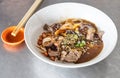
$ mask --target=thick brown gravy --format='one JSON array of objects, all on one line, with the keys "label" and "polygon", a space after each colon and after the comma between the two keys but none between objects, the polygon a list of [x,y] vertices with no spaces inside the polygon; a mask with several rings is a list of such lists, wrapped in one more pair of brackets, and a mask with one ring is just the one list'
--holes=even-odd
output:
[{"label": "thick brown gravy", "polygon": [[98,56],[101,51],[102,51],[103,47],[103,42],[102,42],[98,45],[96,45],[88,50],[87,53],[86,53],[80,57],[80,58],[77,63],[81,63],[86,62]]}]

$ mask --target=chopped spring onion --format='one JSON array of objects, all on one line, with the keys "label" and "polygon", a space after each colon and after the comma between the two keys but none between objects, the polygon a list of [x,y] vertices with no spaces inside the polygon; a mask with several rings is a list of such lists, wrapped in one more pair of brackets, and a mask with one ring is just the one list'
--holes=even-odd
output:
[{"label": "chopped spring onion", "polygon": [[80,43],[80,41],[76,42],[78,43],[74,45],[77,47],[82,47],[86,45],[86,43],[83,39]]}]

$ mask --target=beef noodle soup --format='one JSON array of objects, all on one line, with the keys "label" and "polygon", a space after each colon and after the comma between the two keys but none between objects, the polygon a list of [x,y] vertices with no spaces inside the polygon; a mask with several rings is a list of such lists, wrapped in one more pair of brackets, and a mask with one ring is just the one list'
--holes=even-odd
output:
[{"label": "beef noodle soup", "polygon": [[51,25],[45,24],[43,27],[43,28],[45,31],[41,34],[40,35],[37,43],[38,47],[39,48],[41,53],[45,56],[54,61],[58,61],[72,63],[81,63],[86,62],[94,58],[100,53],[103,48],[103,44],[102,37],[104,33],[103,31],[98,30],[98,29],[95,24],[89,21],[82,19],[67,19],[67,20],[57,23],[55,23]]}]

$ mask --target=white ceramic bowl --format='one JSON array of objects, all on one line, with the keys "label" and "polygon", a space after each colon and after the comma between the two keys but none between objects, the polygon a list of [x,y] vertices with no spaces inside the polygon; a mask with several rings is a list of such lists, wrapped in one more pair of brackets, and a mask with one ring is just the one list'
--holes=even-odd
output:
[{"label": "white ceramic bowl", "polygon": [[[31,17],[27,23],[25,29],[25,41],[27,45],[27,46],[33,54],[41,60],[45,62],[56,66],[63,67],[72,68],[83,67],[87,66],[92,65],[99,62],[107,57],[113,50],[117,42],[117,31],[114,23],[113,22],[106,14],[99,10],[95,8],[88,5],[83,4],[79,3],[72,3],[68,2],[70,3],[60,3],[48,6],[40,10]],[[47,58],[41,54],[38,48],[36,47],[39,36],[43,30],[43,25],[47,23],[48,24],[52,24],[68,18],[82,18],[90,21],[96,24],[97,27],[105,32],[105,34],[103,36],[104,47],[101,53],[95,58],[87,62],[78,64],[67,63],[65,64],[52,61]]]}]

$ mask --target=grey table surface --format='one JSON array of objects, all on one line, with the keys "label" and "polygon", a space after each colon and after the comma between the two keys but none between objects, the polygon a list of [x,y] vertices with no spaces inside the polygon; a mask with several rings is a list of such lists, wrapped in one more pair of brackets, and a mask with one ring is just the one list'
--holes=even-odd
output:
[{"label": "grey table surface", "polygon": [[[56,67],[48,64],[42,61],[37,58],[30,52],[26,46],[26,44],[24,43],[19,46],[15,47],[13,47],[3,44],[3,43],[0,39],[0,78],[120,78],[120,47],[119,49],[120,44],[120,40],[118,38],[118,42],[115,49],[113,51],[106,59],[94,65],[82,68],[71,69],[65,68]],[[0,0],[0,33],[7,27],[11,25],[15,25],[18,23],[25,13],[27,11],[34,1],[35,0]],[[120,0],[44,0],[44,1],[40,7],[39,6],[38,10],[49,5],[62,2],[77,2],[87,4],[97,8],[101,10],[111,17],[111,18],[114,22],[116,25],[118,32],[119,35],[120,33]],[[120,39],[120,36],[119,37]]]}]

